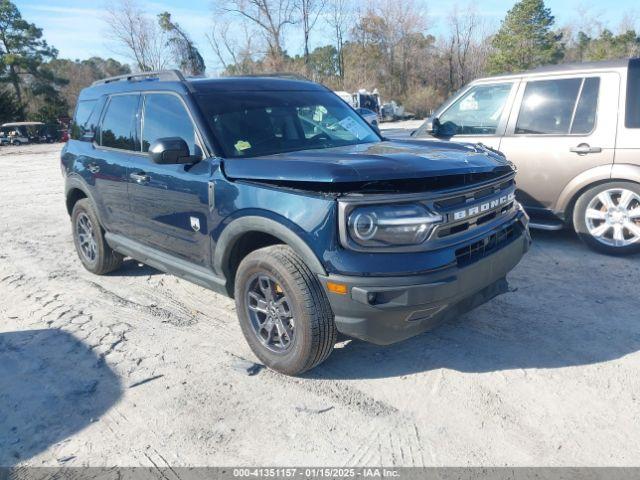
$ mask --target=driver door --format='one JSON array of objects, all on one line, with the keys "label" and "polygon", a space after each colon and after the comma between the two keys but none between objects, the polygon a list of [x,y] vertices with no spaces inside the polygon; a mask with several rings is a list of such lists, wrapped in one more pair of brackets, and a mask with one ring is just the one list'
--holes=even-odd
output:
[{"label": "driver door", "polygon": [[479,84],[473,85],[449,105],[437,116],[441,126],[439,130],[448,133],[443,137],[455,142],[482,143],[494,149],[499,149],[501,140],[506,128],[509,112],[517,91],[518,80],[505,81]]},{"label": "driver door", "polygon": [[209,217],[209,182],[217,163],[205,159],[192,165],[155,164],[147,154],[150,144],[159,138],[180,137],[188,144],[191,155],[202,155],[198,131],[187,107],[180,97],[171,93],[155,92],[144,94],[142,100],[141,142],[143,155],[136,156],[130,166],[129,187],[130,210],[136,230],[136,239],[143,244],[200,265],[208,265],[210,251],[209,234],[211,227],[208,223]]}]

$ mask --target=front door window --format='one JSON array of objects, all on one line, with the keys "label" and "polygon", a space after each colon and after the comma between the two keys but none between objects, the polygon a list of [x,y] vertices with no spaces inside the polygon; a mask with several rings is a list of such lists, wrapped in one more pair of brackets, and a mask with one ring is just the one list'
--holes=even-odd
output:
[{"label": "front door window", "polygon": [[454,103],[443,113],[439,116],[439,120],[444,130],[450,132],[454,135],[495,135],[513,83],[501,83],[489,85],[480,85],[473,87]]}]

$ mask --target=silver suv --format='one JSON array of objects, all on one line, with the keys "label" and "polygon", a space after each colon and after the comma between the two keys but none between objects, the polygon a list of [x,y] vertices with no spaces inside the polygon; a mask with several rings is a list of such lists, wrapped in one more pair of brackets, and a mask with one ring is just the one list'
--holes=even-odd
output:
[{"label": "silver suv", "polygon": [[479,79],[469,84],[437,110],[435,114],[411,135],[415,138],[434,137],[461,142],[481,143],[504,153],[518,168],[518,198],[532,218],[531,226],[551,230],[571,226],[590,247],[606,253],[623,254],[640,251],[640,59],[546,67],[518,74]]}]

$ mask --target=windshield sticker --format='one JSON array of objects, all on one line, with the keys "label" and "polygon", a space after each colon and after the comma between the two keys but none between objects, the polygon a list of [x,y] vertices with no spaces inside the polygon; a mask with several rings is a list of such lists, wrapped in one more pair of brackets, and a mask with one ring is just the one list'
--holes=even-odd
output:
[{"label": "windshield sticker", "polygon": [[352,118],[351,117],[347,117],[337,123],[352,134],[360,140],[365,138],[369,135],[369,131],[366,129]]},{"label": "windshield sticker", "polygon": [[236,150],[240,152],[248,149],[252,148],[250,143],[247,141],[243,140],[239,140],[234,146]]}]

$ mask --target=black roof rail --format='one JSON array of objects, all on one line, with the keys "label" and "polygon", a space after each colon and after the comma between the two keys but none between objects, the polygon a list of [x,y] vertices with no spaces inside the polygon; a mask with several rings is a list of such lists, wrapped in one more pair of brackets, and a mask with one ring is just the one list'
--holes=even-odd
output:
[{"label": "black roof rail", "polygon": [[100,85],[122,81],[131,81],[141,79],[156,78],[161,81],[175,81],[182,82],[191,91],[193,91],[193,87],[189,83],[184,76],[181,71],[174,69],[170,70],[154,71],[127,74],[105,78],[93,82],[92,86]]}]

